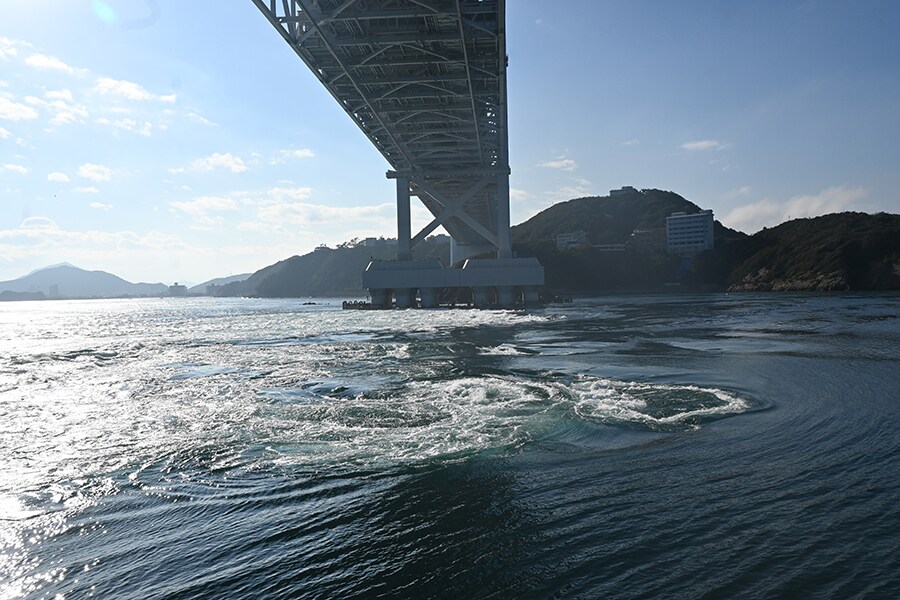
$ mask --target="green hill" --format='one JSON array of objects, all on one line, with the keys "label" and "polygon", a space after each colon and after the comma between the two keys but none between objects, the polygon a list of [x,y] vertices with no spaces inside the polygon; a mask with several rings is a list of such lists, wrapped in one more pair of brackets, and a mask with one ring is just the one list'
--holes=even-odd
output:
[{"label": "green hill", "polygon": [[772,228],[760,231],[745,242],[733,266],[727,282],[730,290],[814,290],[821,291],[844,290],[900,290],[900,215],[881,213],[873,215],[855,212],[845,212],[810,218],[792,220]]},{"label": "green hill", "polygon": [[[723,261],[719,255],[727,254],[718,249],[746,240],[746,235],[714,222],[715,258],[708,259],[709,267],[702,270],[690,269],[691,265],[680,257],[665,254],[665,218],[676,212],[696,213],[702,208],[673,192],[654,189],[633,190],[606,197],[585,197],[555,204],[523,223],[512,228],[514,248],[520,256],[536,256],[544,266],[547,286],[554,290],[575,292],[660,291],[667,288],[666,284],[681,283],[700,289],[721,288],[730,272],[730,261]],[[556,248],[556,235],[580,230],[586,233],[591,245],[567,250]],[[650,231],[662,246],[642,252],[630,244],[634,230]],[[607,252],[591,246],[627,243],[628,252]]]},{"label": "green hill", "polygon": [[[337,248],[320,247],[313,252],[300,256],[295,256],[261,269],[245,280],[221,286],[215,295],[222,296],[298,297],[313,296],[327,297],[358,296],[365,294],[362,284],[362,274],[371,259],[386,260],[396,260],[396,243],[386,241],[376,245],[368,246],[356,243],[346,243]],[[442,260],[445,265],[449,260],[449,236],[433,236],[414,249],[414,258],[421,260],[430,259]]]},{"label": "green hill", "polygon": [[[633,190],[613,196],[580,198],[558,203],[542,211],[527,221],[512,228],[512,243],[535,250],[551,245],[555,248],[555,239],[557,235],[581,230],[586,232],[592,244],[617,244],[627,242],[634,230],[665,229],[665,218],[676,212],[694,213],[700,211],[700,207],[673,192],[654,189]],[[715,226],[715,238],[721,240],[742,238],[746,235],[724,227],[716,221]]]}]

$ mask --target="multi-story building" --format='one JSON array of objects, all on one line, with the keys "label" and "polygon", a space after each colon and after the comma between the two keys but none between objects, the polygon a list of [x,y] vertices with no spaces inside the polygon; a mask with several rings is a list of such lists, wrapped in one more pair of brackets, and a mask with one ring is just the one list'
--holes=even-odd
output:
[{"label": "multi-story building", "polygon": [[589,245],[590,243],[586,232],[582,230],[580,230],[573,232],[561,233],[556,236],[556,248],[564,250]]},{"label": "multi-story building", "polygon": [[666,218],[666,233],[667,251],[671,254],[691,254],[714,248],[714,223],[712,210],[707,209],[693,214],[689,214],[682,212],[677,212]]}]

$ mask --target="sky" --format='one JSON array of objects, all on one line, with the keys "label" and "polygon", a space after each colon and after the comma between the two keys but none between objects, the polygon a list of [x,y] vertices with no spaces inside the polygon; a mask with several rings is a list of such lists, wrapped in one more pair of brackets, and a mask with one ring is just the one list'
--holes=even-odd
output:
[{"label": "sky", "polygon": [[[0,5],[0,281],[61,262],[108,271],[132,281],[193,283],[254,270],[325,244],[333,246],[353,238],[396,235],[395,189],[384,173],[390,167],[249,0],[105,0],[1,0]],[[557,202],[626,186],[671,190],[713,213],[726,226],[750,233],[786,220],[848,210],[900,213],[900,3],[893,0],[680,0],[507,0],[507,16],[512,224],[519,223]],[[423,227],[431,218],[422,206],[414,206],[413,224]]]}]

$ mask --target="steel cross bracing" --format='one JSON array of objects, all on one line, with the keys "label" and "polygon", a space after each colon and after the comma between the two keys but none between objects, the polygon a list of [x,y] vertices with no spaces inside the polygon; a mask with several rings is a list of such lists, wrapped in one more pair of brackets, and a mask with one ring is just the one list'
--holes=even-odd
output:
[{"label": "steel cross bracing", "polygon": [[[449,232],[457,247],[466,248],[458,258],[494,250],[498,258],[510,257],[509,224],[509,174],[507,138],[505,18],[505,0],[252,0],[391,165],[388,176],[397,179],[398,207],[398,258],[409,259],[410,248],[441,225]],[[409,230],[409,196],[417,196],[434,216],[434,220],[414,237]]]}]

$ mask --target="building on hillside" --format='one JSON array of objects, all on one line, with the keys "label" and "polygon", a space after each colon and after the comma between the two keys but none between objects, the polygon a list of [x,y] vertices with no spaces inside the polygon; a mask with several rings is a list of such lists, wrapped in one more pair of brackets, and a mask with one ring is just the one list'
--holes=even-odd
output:
[{"label": "building on hillside", "polygon": [[637,189],[631,186],[624,186],[623,188],[610,190],[609,197],[614,197],[632,194],[638,193]]},{"label": "building on hillside", "polygon": [[689,214],[682,212],[676,212],[666,218],[666,244],[668,253],[681,255],[692,254],[714,248],[714,223],[712,210],[707,209],[693,214]]},{"label": "building on hillside", "polygon": [[629,250],[642,253],[665,253],[667,248],[666,245],[666,233],[664,229],[660,228],[655,228],[651,229],[635,229],[630,236],[627,245]]},{"label": "building on hillside", "polygon": [[365,247],[370,247],[383,246],[396,243],[396,239],[386,238],[382,238],[368,237],[363,240],[362,245]]},{"label": "building on hillside", "polygon": [[565,250],[579,247],[589,245],[590,243],[586,232],[582,230],[577,230],[579,231],[562,233],[556,236],[556,245],[558,249]]},{"label": "building on hillside", "polygon": [[177,296],[187,296],[187,287],[176,282],[175,281],[174,285],[169,286],[168,291],[169,289],[169,295],[174,297]]}]

